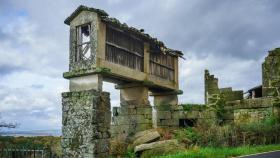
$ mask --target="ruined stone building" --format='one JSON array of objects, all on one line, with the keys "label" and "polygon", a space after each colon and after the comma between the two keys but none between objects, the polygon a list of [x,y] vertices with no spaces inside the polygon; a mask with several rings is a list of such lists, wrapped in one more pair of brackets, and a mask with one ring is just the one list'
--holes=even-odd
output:
[{"label": "ruined stone building", "polygon": [[242,123],[257,122],[274,115],[279,115],[279,111],[280,83],[280,48],[275,49],[269,52],[269,53],[262,65],[262,85],[257,86],[250,89],[245,93],[247,97],[243,98],[243,91],[232,91],[232,88],[218,88],[218,79],[213,76],[215,75],[210,75],[208,70],[205,71],[205,103],[211,106],[215,106],[218,100],[222,98],[224,102],[225,111],[222,117],[225,121],[229,122]]}]

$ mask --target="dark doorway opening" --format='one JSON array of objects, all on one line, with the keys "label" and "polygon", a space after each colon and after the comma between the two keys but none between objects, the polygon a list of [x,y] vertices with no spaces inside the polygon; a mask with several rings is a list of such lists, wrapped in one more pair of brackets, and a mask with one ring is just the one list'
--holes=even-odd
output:
[{"label": "dark doorway opening", "polygon": [[179,127],[194,127],[197,121],[196,119],[179,119]]}]

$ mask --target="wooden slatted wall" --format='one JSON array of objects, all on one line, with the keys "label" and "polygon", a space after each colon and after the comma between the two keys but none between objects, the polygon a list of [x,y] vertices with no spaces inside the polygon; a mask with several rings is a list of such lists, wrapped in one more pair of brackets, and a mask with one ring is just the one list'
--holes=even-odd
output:
[{"label": "wooden slatted wall", "polygon": [[151,74],[162,78],[167,79],[171,81],[174,81],[174,57],[168,54],[164,54],[159,52],[151,52],[150,55],[150,72]]},{"label": "wooden slatted wall", "polygon": [[134,38],[123,32],[114,29],[109,26],[107,26],[106,35],[106,51],[105,60],[106,60],[110,62],[118,64],[134,69],[138,70],[143,72],[144,56],[144,47],[143,43],[135,38]]}]

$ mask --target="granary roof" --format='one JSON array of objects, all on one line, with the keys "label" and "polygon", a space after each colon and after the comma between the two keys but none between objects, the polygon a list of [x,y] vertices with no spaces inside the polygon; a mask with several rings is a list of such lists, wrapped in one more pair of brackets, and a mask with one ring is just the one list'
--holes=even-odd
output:
[{"label": "granary roof", "polygon": [[65,24],[70,25],[70,23],[80,12],[85,11],[89,11],[97,13],[100,17],[102,21],[109,24],[119,28],[120,29],[128,32],[142,38],[143,39],[148,41],[157,46],[163,53],[167,53],[173,55],[183,58],[183,54],[181,51],[172,49],[166,47],[164,43],[156,38],[151,37],[149,34],[146,33],[145,34],[143,29],[138,29],[133,27],[129,27],[126,23],[122,23],[117,19],[109,16],[104,10],[88,7],[81,5],[64,21]]}]

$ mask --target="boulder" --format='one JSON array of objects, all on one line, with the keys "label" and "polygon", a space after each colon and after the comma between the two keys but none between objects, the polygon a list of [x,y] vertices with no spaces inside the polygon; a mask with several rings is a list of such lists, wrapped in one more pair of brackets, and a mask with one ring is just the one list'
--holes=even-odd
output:
[{"label": "boulder", "polygon": [[146,150],[152,150],[160,148],[174,148],[179,147],[179,144],[177,140],[175,139],[171,139],[173,140],[167,140],[155,142],[152,143],[142,144],[135,147],[134,150],[135,153],[140,152],[142,152]]},{"label": "boulder", "polygon": [[150,130],[141,131],[136,133],[133,138],[134,140],[138,139],[138,138],[143,136],[151,132],[157,131],[154,129],[148,129]]},{"label": "boulder", "polygon": [[133,146],[137,146],[138,145],[152,142],[158,140],[160,138],[160,134],[156,131],[151,131],[149,132],[144,134],[136,138],[138,139],[134,140],[133,145]]}]

